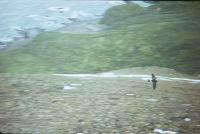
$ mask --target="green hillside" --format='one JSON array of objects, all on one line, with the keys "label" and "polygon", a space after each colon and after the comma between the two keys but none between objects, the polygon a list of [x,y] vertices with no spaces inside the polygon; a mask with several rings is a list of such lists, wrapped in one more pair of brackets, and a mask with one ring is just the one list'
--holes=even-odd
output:
[{"label": "green hillside", "polygon": [[139,66],[157,66],[173,68],[181,72],[192,74],[200,74],[200,53],[199,37],[200,33],[200,2],[156,2],[155,5],[147,8],[143,8],[133,4],[120,5],[109,9],[105,14],[100,23],[108,25],[108,29],[96,34],[72,34],[53,32],[46,32],[39,35],[26,45],[17,49],[1,52],[0,57],[0,72],[3,73],[92,73]]}]

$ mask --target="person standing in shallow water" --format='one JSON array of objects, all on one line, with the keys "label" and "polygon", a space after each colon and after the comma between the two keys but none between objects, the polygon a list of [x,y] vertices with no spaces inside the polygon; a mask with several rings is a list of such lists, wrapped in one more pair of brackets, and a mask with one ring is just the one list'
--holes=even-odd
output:
[{"label": "person standing in shallow water", "polygon": [[[156,78],[154,74],[150,74],[152,75],[152,80],[151,80],[153,87],[154,91],[156,89],[156,85],[158,81],[157,82]],[[150,80],[147,81],[150,82]]]}]

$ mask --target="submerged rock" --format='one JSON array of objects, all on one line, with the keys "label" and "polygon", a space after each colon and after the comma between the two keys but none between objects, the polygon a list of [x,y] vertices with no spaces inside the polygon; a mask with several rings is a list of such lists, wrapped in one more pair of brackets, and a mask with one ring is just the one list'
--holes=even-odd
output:
[{"label": "submerged rock", "polygon": [[0,49],[3,49],[7,47],[7,45],[2,44],[4,45],[0,44]]}]

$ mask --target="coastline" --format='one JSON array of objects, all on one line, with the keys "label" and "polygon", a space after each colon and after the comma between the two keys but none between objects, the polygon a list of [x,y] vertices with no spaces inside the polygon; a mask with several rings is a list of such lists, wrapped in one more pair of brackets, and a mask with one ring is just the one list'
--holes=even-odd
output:
[{"label": "coastline", "polygon": [[[107,28],[105,25],[99,24],[100,19],[92,19],[90,20],[85,20],[77,21],[79,20],[72,22],[74,23],[68,23],[64,24],[64,26],[55,30],[47,31],[43,30],[39,30],[33,33],[33,32],[24,31],[25,34],[26,32],[26,36],[20,38],[9,42],[7,43],[2,43],[2,45],[0,45],[0,52],[2,51],[6,51],[8,50],[17,48],[25,45],[33,39],[40,34],[44,32],[57,32],[61,33],[76,34],[94,34],[99,32]],[[3,47],[1,49],[1,46],[5,46]],[[40,28],[35,28],[38,29]],[[33,30],[35,30],[34,28]]]},{"label": "coastline", "polygon": [[[19,44],[23,45],[23,42],[28,42],[26,41],[34,38],[34,37],[43,32],[47,32],[51,31],[56,32],[70,33],[74,34],[78,33],[79,34],[93,34],[105,29],[106,27],[105,25],[101,25],[97,22],[102,18],[103,14],[98,14],[103,11],[98,11],[99,13],[86,12],[83,10],[72,11],[71,15],[68,14],[69,11],[71,11],[71,8],[64,6],[56,6],[48,5],[50,6],[46,9],[49,10],[51,14],[52,13],[58,13],[57,16],[53,16],[46,14],[27,14],[24,16],[32,21],[42,21],[45,25],[38,26],[40,25],[38,25],[34,27],[20,26],[14,25],[10,27],[10,31],[11,29],[13,31],[13,35],[8,37],[4,37],[0,38],[0,51],[4,50],[13,45],[14,44]],[[153,5],[154,4],[143,2],[144,1],[139,2],[133,1],[133,3],[145,8],[146,7]],[[116,1],[112,2],[108,2],[108,7],[116,6],[117,5],[125,4],[125,2],[123,1]],[[70,16],[64,17],[62,13],[66,13]],[[63,18],[61,21],[59,17]],[[106,6],[105,9],[107,8]],[[34,25],[36,24],[35,22]]]},{"label": "coastline", "polygon": [[73,23],[67,24],[64,26],[54,31],[56,32],[69,33],[86,34],[90,34],[97,33],[107,28],[107,26],[105,25],[99,24],[100,19],[93,19],[91,20],[80,21],[76,21]]}]

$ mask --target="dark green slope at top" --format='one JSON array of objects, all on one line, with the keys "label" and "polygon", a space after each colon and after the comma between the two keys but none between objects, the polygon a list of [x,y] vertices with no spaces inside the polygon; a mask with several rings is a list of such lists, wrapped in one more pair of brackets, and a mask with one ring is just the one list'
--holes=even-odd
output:
[{"label": "dark green slope at top", "polygon": [[53,32],[49,32],[40,34],[32,41],[26,45],[20,48],[4,52],[0,54],[0,72],[3,73],[7,72],[10,73],[91,73],[140,66],[159,66],[172,68],[185,73],[194,74],[200,74],[200,44],[199,46],[200,38],[199,39],[200,31],[200,2],[156,2],[155,5],[147,8],[143,8],[133,4],[120,5],[109,9],[104,16],[100,23],[108,25],[109,28],[97,34],[68,34]]}]

